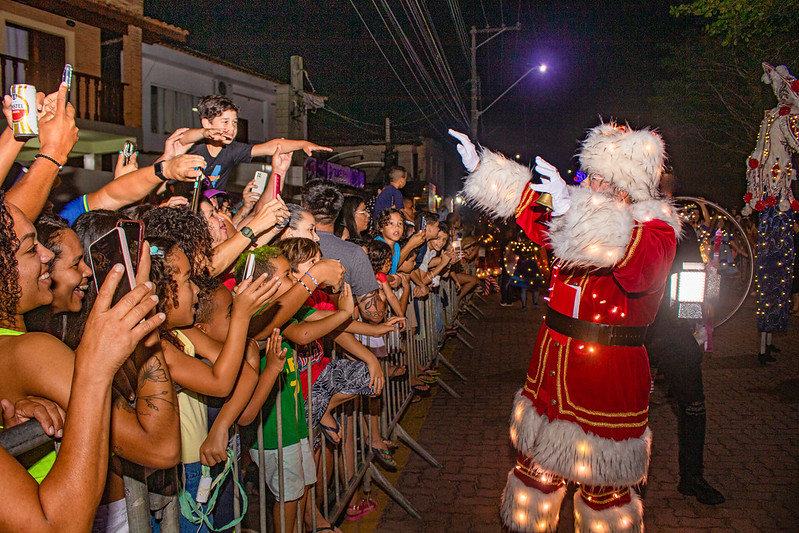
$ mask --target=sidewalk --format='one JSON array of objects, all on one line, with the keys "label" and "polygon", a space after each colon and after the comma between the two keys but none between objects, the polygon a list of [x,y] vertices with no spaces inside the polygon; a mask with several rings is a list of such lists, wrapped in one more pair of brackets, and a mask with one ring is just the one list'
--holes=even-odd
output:
[{"label": "sidewalk", "polygon": [[[677,492],[677,420],[669,400],[650,407],[650,424],[654,434],[649,480],[644,495],[646,529],[650,532],[673,531],[729,532],[794,531],[799,529],[797,497],[799,493],[799,368],[799,330],[793,318],[788,335],[775,336],[775,344],[782,349],[777,363],[761,369],[755,356],[759,343],[751,301],[715,333],[716,351],[705,356],[704,375],[708,412],[706,478],[726,495],[728,502],[716,507],[705,506]],[[495,294],[482,306],[487,318],[479,322],[470,317],[465,323],[476,335],[473,352],[455,340],[452,361],[469,380],[464,384],[446,372],[441,376],[463,396],[456,400],[440,390],[430,401],[427,413],[416,413],[416,423],[421,425],[418,441],[443,464],[443,469],[435,469],[412,453],[397,480],[397,486],[423,516],[422,521],[411,518],[394,502],[385,503],[370,521],[346,524],[345,531],[412,532],[502,532],[498,512],[499,500],[508,472],[516,460],[506,432],[513,394],[522,385],[537,331],[542,321],[542,310],[520,311],[519,307],[500,307]],[[560,532],[573,532],[571,490],[561,510]],[[662,384],[655,396],[663,398]]]}]

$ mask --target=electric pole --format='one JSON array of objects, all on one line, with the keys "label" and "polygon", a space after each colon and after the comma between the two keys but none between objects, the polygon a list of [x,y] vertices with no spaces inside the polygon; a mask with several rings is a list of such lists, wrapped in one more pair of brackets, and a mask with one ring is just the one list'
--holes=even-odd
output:
[{"label": "electric pole", "polygon": [[[476,59],[477,49],[502,33],[506,31],[519,31],[522,25],[518,23],[514,26],[505,26],[494,28],[489,27],[478,29],[473,25],[471,29],[471,130],[471,135],[473,139],[477,139],[479,118],[482,113],[478,108],[478,89],[479,79],[477,73],[477,68]],[[491,35],[478,44],[477,37],[478,32]]]}]

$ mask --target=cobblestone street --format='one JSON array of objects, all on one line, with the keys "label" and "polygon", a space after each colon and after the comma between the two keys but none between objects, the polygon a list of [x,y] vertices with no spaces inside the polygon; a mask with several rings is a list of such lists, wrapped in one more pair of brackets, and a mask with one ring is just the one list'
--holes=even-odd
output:
[{"label": "cobblestone street", "polygon": [[[688,531],[727,532],[796,531],[799,527],[796,505],[799,444],[799,369],[799,337],[794,317],[786,335],[774,335],[774,344],[782,350],[776,363],[762,369],[756,358],[759,339],[754,320],[754,303],[750,300],[732,319],[716,330],[714,353],[706,354],[703,367],[708,414],[705,478],[726,495],[726,503],[711,508],[677,492],[677,418],[662,383],[658,382],[649,414],[654,437],[648,484],[643,491],[647,532]],[[409,457],[395,484],[424,517],[418,521],[376,489],[380,510],[367,519],[341,526],[347,531],[412,532],[493,532],[502,530],[498,514],[499,498],[509,470],[516,460],[506,432],[512,397],[522,384],[535,337],[542,320],[543,310],[521,311],[518,306],[500,308],[496,294],[480,305],[487,318],[480,321],[470,317],[465,322],[475,335],[473,352],[455,340],[454,349],[447,350],[454,364],[469,379],[465,384],[446,371],[442,376],[462,397],[455,400],[442,390],[409,411],[402,426],[418,425],[418,441],[444,465],[438,470],[414,454],[397,453],[400,460]],[[559,532],[573,531],[571,489],[563,504]]]}]

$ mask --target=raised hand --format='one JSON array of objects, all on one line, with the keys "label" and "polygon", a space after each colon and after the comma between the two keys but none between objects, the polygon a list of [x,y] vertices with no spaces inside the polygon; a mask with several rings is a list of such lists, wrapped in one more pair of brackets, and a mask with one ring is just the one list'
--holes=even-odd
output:
[{"label": "raised hand", "polygon": [[268,279],[265,273],[255,279],[249,278],[237,285],[237,291],[234,298],[232,314],[238,317],[248,320],[265,305],[270,302],[277,291],[281,283],[276,277]]},{"label": "raised hand", "polygon": [[339,294],[338,303],[338,310],[347,313],[351,316],[354,311],[354,301],[350,285],[347,283],[343,283],[341,290]]},{"label": "raised hand", "polygon": [[272,333],[272,335],[268,338],[265,350],[266,368],[270,368],[277,373],[281,373],[284,369],[287,355],[287,349],[282,347],[282,339],[279,328],[275,328]]},{"label": "raised hand", "polygon": [[[50,156],[61,164],[65,163],[70,152],[78,140],[78,129],[75,123],[75,108],[66,102],[67,85],[63,82],[59,88],[58,92],[47,96],[39,120],[39,131],[40,153]],[[48,101],[52,102],[55,97],[55,105],[49,104]]]},{"label": "raised hand", "polygon": [[530,184],[530,188],[538,192],[544,193],[548,193],[552,196],[553,216],[560,216],[567,212],[570,206],[570,196],[568,187],[555,167],[539,156],[537,156],[535,171],[549,179],[542,180],[541,184]]},{"label": "raised hand", "polygon": [[112,269],[99,291],[96,301],[88,318],[80,345],[76,348],[76,369],[79,364],[87,365],[88,369],[101,375],[113,375],[135,349],[138,343],[159,326],[165,319],[164,313],[158,313],[144,320],[154,308],[158,299],[156,295],[152,294],[153,284],[148,281],[136,287],[127,294],[114,307],[110,306],[115,291],[124,273],[124,267],[118,263]]},{"label": "raised hand", "polygon": [[467,135],[449,128],[448,133],[459,141],[457,148],[457,150],[461,156],[464,167],[470,172],[474,171],[480,163],[480,159],[473,144]]},{"label": "raised hand", "polygon": [[117,160],[114,171],[114,179],[118,179],[120,177],[125,175],[138,169],[137,156],[139,152],[134,152],[131,156],[127,165],[124,162],[124,156],[120,150]]},{"label": "raised hand", "polygon": [[[291,165],[292,156],[292,152],[283,152],[281,144],[278,144],[272,157],[272,174],[278,174],[284,177]],[[311,154],[306,149],[306,153]]]},{"label": "raised hand", "polygon": [[183,144],[180,142],[181,138],[186,131],[190,128],[184,127],[176,129],[166,140],[164,146],[164,151],[162,157],[159,159],[166,160],[171,159],[177,156],[185,153],[191,148],[192,144]]},{"label": "raised hand", "polygon": [[202,171],[206,166],[206,161],[202,156],[194,154],[183,154],[162,162],[162,169],[166,179],[188,182],[192,181],[202,175]]}]

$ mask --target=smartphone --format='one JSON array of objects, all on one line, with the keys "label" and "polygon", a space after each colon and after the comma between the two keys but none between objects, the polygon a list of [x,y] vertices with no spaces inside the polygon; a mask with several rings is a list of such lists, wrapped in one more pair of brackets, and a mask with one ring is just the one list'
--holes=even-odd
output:
[{"label": "smartphone", "polygon": [[273,199],[277,198],[280,194],[281,190],[281,176],[277,174],[274,174],[274,178],[273,187],[272,197]]},{"label": "smartphone", "polygon": [[122,152],[123,161],[124,165],[128,165],[132,156],[136,151],[136,144],[131,141],[125,141],[125,143]]},{"label": "smartphone", "polygon": [[71,87],[73,75],[73,68],[71,64],[65,64],[62,74],[62,83],[67,83],[66,103],[69,103]]},{"label": "smartphone", "polygon": [[248,254],[246,259],[243,279],[248,279],[252,277],[254,272],[255,262],[255,254]]},{"label": "smartphone", "polygon": [[459,260],[463,259],[462,251],[463,253],[462,244],[462,236],[461,232],[456,234],[456,239],[454,239],[452,243],[454,251],[455,251],[457,259]]},{"label": "smartphone", "polygon": [[89,248],[90,261],[96,287],[98,292],[111,270],[115,264],[122,264],[126,271],[115,292],[111,305],[115,305],[121,298],[136,286],[135,278],[131,261],[128,243],[123,228],[116,227],[92,243]]},{"label": "smartphone", "polygon": [[420,226],[419,231],[424,231],[426,228],[426,217],[422,216],[420,222]]},{"label": "smartphone", "polygon": [[138,273],[138,268],[141,252],[141,244],[143,239],[144,227],[144,222],[137,220],[126,220],[124,219],[117,222],[117,227],[123,228],[128,245],[134,276]]},{"label": "smartphone", "polygon": [[254,189],[259,195],[263,194],[265,188],[268,181],[269,173],[264,171],[256,171],[255,174],[253,183]]}]

